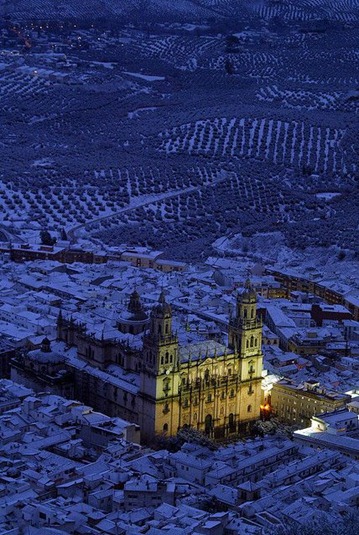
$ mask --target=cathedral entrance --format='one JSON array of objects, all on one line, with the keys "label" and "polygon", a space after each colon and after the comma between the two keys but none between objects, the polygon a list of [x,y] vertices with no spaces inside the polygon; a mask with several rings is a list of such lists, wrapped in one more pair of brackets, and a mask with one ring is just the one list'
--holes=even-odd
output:
[{"label": "cathedral entrance", "polygon": [[228,419],[228,427],[229,433],[233,433],[236,432],[236,422],[233,413],[230,413]]},{"label": "cathedral entrance", "polygon": [[212,415],[207,415],[205,419],[205,434],[207,435],[211,435],[213,424],[213,420]]}]

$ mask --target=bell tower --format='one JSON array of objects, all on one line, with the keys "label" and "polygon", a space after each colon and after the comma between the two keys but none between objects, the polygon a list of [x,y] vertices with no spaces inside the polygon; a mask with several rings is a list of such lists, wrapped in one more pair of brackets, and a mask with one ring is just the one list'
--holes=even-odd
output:
[{"label": "bell tower", "polygon": [[178,343],[177,335],[172,332],[172,306],[166,302],[164,292],[162,291],[157,304],[152,310],[150,317],[150,327],[143,340],[143,355],[142,359],[140,388],[144,403],[144,420],[141,427],[145,436],[147,431],[150,435],[163,433],[176,434],[178,427],[178,396],[179,376]]},{"label": "bell tower", "polygon": [[249,279],[247,279],[243,292],[237,295],[236,310],[236,316],[230,321],[229,330],[229,346],[234,352],[239,363],[240,391],[240,409],[239,420],[245,424],[251,420],[257,420],[260,416],[261,390],[262,369],[263,365],[262,342],[262,322],[257,316],[257,295]]},{"label": "bell tower", "polygon": [[[257,295],[249,279],[246,280],[243,293],[238,293],[236,304],[236,316],[230,321],[229,330],[229,348],[243,356],[248,348],[261,348],[262,336],[262,323],[257,317],[256,313],[257,303]],[[253,337],[253,341],[251,343],[251,337]]]},{"label": "bell tower", "polygon": [[164,293],[161,292],[158,303],[152,310],[150,317],[150,327],[148,333],[144,336],[143,355],[143,365],[149,373],[156,375],[161,375],[178,370],[178,341],[177,337],[172,330],[172,310],[171,305],[166,302]]},{"label": "bell tower", "polygon": [[163,290],[160,295],[158,303],[153,309],[151,314],[150,323],[150,336],[153,341],[156,340],[161,343],[168,342],[170,337],[172,336],[172,310],[171,306],[166,302]]}]

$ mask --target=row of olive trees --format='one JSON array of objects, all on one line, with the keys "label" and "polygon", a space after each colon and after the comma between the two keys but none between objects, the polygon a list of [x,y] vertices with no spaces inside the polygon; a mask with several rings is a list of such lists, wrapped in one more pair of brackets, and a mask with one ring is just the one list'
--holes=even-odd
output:
[{"label": "row of olive trees", "polygon": [[[311,522],[305,525],[301,525],[290,522],[285,526],[279,528],[275,532],[271,531],[271,535],[358,535],[359,531],[359,519],[356,515],[352,514],[342,519],[342,522],[336,522],[332,523],[328,520],[322,518],[319,520]],[[266,535],[269,535],[268,531]]]}]

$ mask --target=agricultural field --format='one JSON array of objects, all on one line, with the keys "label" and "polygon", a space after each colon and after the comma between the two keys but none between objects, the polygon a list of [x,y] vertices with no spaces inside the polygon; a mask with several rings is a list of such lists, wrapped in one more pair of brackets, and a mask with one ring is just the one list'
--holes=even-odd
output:
[{"label": "agricultural field", "polygon": [[354,257],[358,252],[359,80],[359,2],[354,0],[332,1],[323,0],[238,2],[226,0],[132,2],[121,0],[57,3],[51,0],[18,1],[3,4],[0,86],[2,170],[0,176],[0,224],[20,240],[30,231],[46,229],[59,238],[64,230],[74,241],[81,236],[110,245],[125,243],[163,249],[175,259],[198,259],[211,252],[211,244],[222,236],[242,234],[246,238],[262,232],[279,231],[290,248],[328,247]]}]

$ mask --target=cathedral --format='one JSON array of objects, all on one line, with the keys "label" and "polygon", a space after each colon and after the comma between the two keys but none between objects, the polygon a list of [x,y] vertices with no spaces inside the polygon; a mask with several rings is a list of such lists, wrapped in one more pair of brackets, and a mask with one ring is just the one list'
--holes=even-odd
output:
[{"label": "cathedral", "polygon": [[140,394],[143,398],[143,419],[141,427],[145,435],[153,433],[175,435],[180,427],[191,426],[215,438],[222,438],[232,433],[247,433],[250,423],[258,419],[260,415],[262,360],[261,344],[262,326],[256,315],[256,294],[248,281],[244,292],[237,296],[236,316],[230,322],[228,347],[213,341],[204,342],[181,347],[172,329],[172,311],[162,293],[158,304],[152,311],[150,327],[144,337],[141,376]]},{"label": "cathedral", "polygon": [[[188,426],[204,432],[211,437],[220,439],[236,433],[245,434],[252,423],[260,417],[262,361],[261,341],[262,335],[262,325],[256,314],[256,293],[248,280],[244,289],[237,295],[236,312],[229,322],[228,346],[212,340],[181,346],[172,324],[172,307],[166,300],[163,291],[148,317],[142,306],[139,294],[133,291],[127,310],[121,314],[116,323],[116,331],[119,337],[106,338],[88,334],[84,325],[59,315],[57,329],[58,344],[66,357],[67,381],[67,389],[69,377],[73,377],[73,395],[82,402],[112,416],[118,416],[140,425],[142,442],[149,442],[157,435],[174,436],[181,427]],[[24,379],[27,356],[23,354],[16,364],[17,373],[21,372]],[[36,356],[33,351],[30,356],[32,368]],[[41,349],[37,354],[44,360]],[[46,369],[47,376],[51,376],[51,370]],[[50,350],[47,343],[46,348],[47,356]],[[59,359],[52,357],[52,361],[56,363]]]}]

